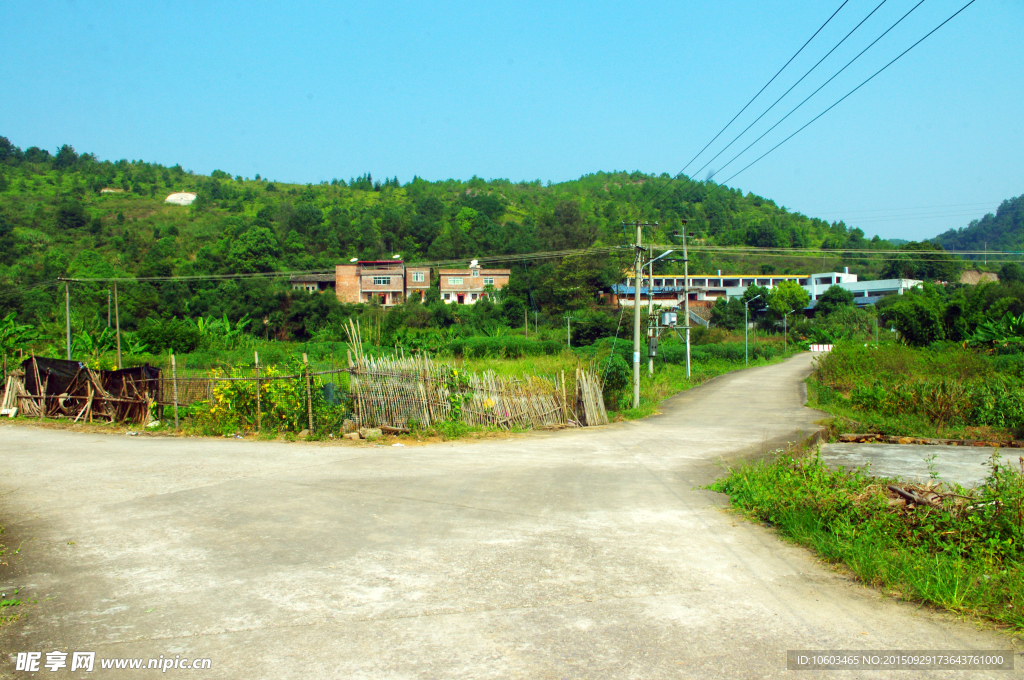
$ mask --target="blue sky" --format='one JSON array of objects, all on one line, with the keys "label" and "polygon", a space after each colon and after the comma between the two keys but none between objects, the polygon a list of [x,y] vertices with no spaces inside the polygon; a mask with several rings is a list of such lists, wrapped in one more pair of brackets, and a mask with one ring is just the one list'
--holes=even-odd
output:
[{"label": "blue sky", "polygon": [[[54,150],[64,142],[107,159],[144,159],[208,173],[214,169],[293,182],[314,182],[363,174],[434,179],[479,177],[561,181],[597,171],[628,170],[676,174],[714,136],[843,2],[721,0],[714,2],[470,3],[168,3],[25,2],[1,4],[0,133],[22,148],[35,145]],[[1024,193],[1024,5],[1017,0],[978,0],[958,17],[804,132],[728,183],[804,213],[847,222],[884,237],[927,238],[994,210],[1001,200]],[[879,4],[880,0],[850,0],[827,27],[687,173],[723,181],[814,116],[961,7],[968,0],[927,0],[880,42],[734,164],[719,168],[910,9],[918,0],[887,0],[870,19],[738,143],[699,174],[698,169]]]}]

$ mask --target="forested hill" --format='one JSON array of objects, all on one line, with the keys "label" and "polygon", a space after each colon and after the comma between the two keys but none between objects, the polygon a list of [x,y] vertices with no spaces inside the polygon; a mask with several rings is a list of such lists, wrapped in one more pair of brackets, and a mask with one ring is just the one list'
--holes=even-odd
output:
[{"label": "forested hill", "polygon": [[[638,219],[661,224],[644,238],[657,243],[669,244],[684,218],[696,244],[737,246],[890,249],[889,242],[866,238],[861,230],[792,212],[765,198],[713,183],[626,172],[596,173],[558,184],[479,179],[438,181],[359,178],[303,185],[236,176],[217,170],[207,176],[143,161],[103,161],[65,145],[53,154],[35,147],[22,150],[0,136],[0,318],[12,310],[27,322],[56,321],[63,312],[55,282],[58,278],[151,277],[206,277],[262,272],[327,269],[347,260],[401,257],[410,262],[477,258],[625,244],[621,223]],[[122,285],[122,321],[129,328],[147,317],[219,315],[285,318],[290,332],[300,335],[312,327],[301,301],[281,282],[203,278],[170,283]],[[620,279],[632,255],[624,248],[623,255],[555,260],[528,259],[513,262],[513,286],[505,293],[532,307],[555,312],[594,304],[597,290]],[[816,271],[849,265],[864,278],[888,275],[885,258],[851,259],[808,254],[770,258],[691,252],[690,272],[703,274],[717,268],[780,273]],[[106,317],[106,285],[77,285],[84,313]],[[164,203],[168,193],[194,191],[199,197],[189,208]],[[911,256],[900,263],[900,274],[936,278]],[[681,265],[663,262],[661,272],[672,272]]]},{"label": "forested hill", "polygon": [[[436,260],[622,244],[621,221],[638,219],[661,222],[655,241],[669,244],[682,219],[688,219],[690,232],[707,242],[730,245],[839,247],[866,243],[863,232],[791,212],[764,198],[715,184],[680,180],[664,188],[666,178],[636,173],[597,173],[559,184],[478,179],[429,182],[416,178],[403,185],[396,178],[377,181],[370,176],[313,185],[293,185],[214,172],[208,177],[141,161],[102,161],[64,145],[55,156],[34,147],[22,151],[0,137],[0,206],[6,226],[3,276],[22,282],[63,274],[89,275],[109,271],[138,275],[242,272],[329,267],[353,257],[368,259],[400,253],[408,260]],[[163,204],[166,194],[193,190],[200,197],[190,209]]]},{"label": "forested hill", "polygon": [[979,220],[973,220],[967,227],[949,230],[935,238],[934,242],[948,250],[969,251],[980,251],[986,249],[990,251],[1024,251],[1024,195],[1002,201],[995,214],[987,214]]}]

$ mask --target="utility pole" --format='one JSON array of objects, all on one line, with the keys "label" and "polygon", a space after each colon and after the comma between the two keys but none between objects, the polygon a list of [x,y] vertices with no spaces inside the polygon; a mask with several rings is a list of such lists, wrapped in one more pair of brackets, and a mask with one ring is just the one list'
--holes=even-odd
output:
[{"label": "utility pole", "polygon": [[681,222],[683,229],[683,251],[684,273],[684,313],[686,337],[686,377],[690,379],[691,373],[691,367],[690,334],[691,324],[689,313],[689,288],[688,265],[687,236],[686,226],[688,220],[682,220]]},{"label": "utility pole", "polygon": [[114,306],[116,330],[117,358],[117,367],[119,371],[122,367],[121,338],[120,332],[119,319],[118,294],[117,283],[115,280],[114,285]]},{"label": "utility pole", "polygon": [[107,328],[109,329],[111,325],[111,292],[108,288],[108,311]]},{"label": "utility pole", "polygon": [[635,225],[636,231],[635,257],[634,264],[634,279],[635,289],[634,293],[633,372],[633,407],[638,409],[640,401],[640,338],[641,328],[640,305],[640,285],[642,277],[642,250],[641,246],[642,236],[642,227],[640,222],[636,221]]},{"label": "utility pole", "polygon": [[761,297],[760,294],[749,300],[744,302],[744,316],[745,324],[744,322],[745,338],[745,366],[749,366],[748,347],[748,332],[749,328],[748,317],[748,304]]},{"label": "utility pole", "polygon": [[[784,357],[788,352],[788,334],[787,323],[788,315],[793,313],[796,310],[791,310],[788,312],[784,313]],[[877,335],[877,324],[876,326],[876,337]]]},{"label": "utility pole", "polygon": [[[651,341],[656,338],[657,331],[651,328],[651,319],[654,318],[654,301],[653,256],[653,252],[650,246],[648,246],[648,267],[649,271],[648,286],[649,309],[648,324],[649,345],[648,358],[648,362],[649,376],[653,376],[653,358],[651,350]],[[656,346],[656,339],[654,341]]]},{"label": "utility pole", "polygon": [[642,227],[647,226],[657,226],[657,223],[650,224],[637,221],[634,224],[636,231],[636,241],[634,245],[634,279],[635,289],[634,293],[633,376],[633,407],[638,408],[640,401],[640,355],[641,333],[641,288],[643,276],[643,268]]},{"label": "utility pole", "polygon": [[571,321],[572,317],[570,315],[566,315],[565,318],[567,322],[567,347],[571,348]]},{"label": "utility pole", "polygon": [[66,356],[67,360],[71,361],[71,337],[70,314],[69,281],[65,280],[66,306]]}]

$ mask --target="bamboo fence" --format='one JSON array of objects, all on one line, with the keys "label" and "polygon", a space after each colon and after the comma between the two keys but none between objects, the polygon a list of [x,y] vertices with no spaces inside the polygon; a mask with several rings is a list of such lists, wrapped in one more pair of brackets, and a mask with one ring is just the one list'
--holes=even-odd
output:
[{"label": "bamboo fence", "polygon": [[[564,372],[556,379],[537,376],[518,378],[498,376],[490,370],[481,374],[463,372],[421,354],[413,356],[371,357],[362,353],[360,342],[351,342],[348,359],[356,417],[360,424],[406,430],[415,425],[429,427],[439,422],[457,420],[469,425],[489,425],[505,429],[518,428],[526,429],[607,424],[608,419],[604,404],[600,380],[594,370],[576,369],[576,388],[571,401],[567,396]],[[359,328],[353,325],[350,331],[350,338],[359,338]]]},{"label": "bamboo fence", "polygon": [[350,322],[347,362],[342,366],[332,360],[313,363],[305,360],[295,375],[269,375],[255,354],[253,365],[226,368],[194,367],[168,356],[168,365],[147,383],[144,394],[136,384],[122,381],[114,392],[103,388],[96,372],[83,366],[74,380],[74,395],[42,396],[27,393],[24,381],[12,376],[7,382],[3,406],[18,406],[23,415],[38,417],[69,417],[75,420],[133,420],[145,425],[151,405],[177,410],[199,402],[213,402],[217,385],[234,381],[255,382],[257,399],[256,427],[261,421],[259,384],[279,380],[302,380],[311,431],[314,426],[312,390],[325,390],[330,384],[351,407],[350,427],[380,427],[403,432],[418,427],[428,428],[447,421],[512,429],[536,429],[608,424],[600,376],[593,368],[577,368],[571,390],[564,372],[557,376],[500,376],[491,371],[476,374],[435,360],[425,354],[376,357],[363,354],[359,325]]}]

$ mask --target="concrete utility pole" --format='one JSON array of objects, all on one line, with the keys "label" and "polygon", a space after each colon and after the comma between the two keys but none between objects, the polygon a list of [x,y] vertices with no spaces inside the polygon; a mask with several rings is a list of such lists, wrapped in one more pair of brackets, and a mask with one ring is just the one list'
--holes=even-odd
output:
[{"label": "concrete utility pole", "polygon": [[648,285],[649,308],[648,323],[649,346],[648,359],[648,372],[649,376],[653,376],[653,358],[650,345],[656,331],[651,328],[650,322],[654,315],[654,292],[653,265],[654,261],[652,248],[648,245],[648,268],[649,272]]},{"label": "concrete utility pole", "polygon": [[748,304],[761,297],[760,294],[749,300],[744,302],[744,316],[745,322],[744,326],[745,334],[745,366],[748,366],[749,362],[748,353],[748,332],[749,328],[748,317]]},{"label": "concrete utility pole", "polygon": [[572,317],[566,314],[565,318],[567,322],[567,347],[571,347],[571,323]]},{"label": "concrete utility pole", "polygon": [[640,351],[641,329],[640,304],[640,292],[642,276],[642,250],[641,246],[642,234],[642,226],[638,220],[635,224],[636,232],[634,271],[634,281],[635,293],[634,297],[633,368],[633,407],[638,408],[640,400]]},{"label": "concrete utility pole", "polygon": [[[796,310],[791,310],[788,312],[784,313],[784,357],[788,352],[788,336],[787,321],[788,315],[793,313]],[[876,328],[877,331],[877,325]]]},{"label": "concrete utility pole", "polygon": [[691,324],[689,313],[689,288],[688,265],[687,234],[686,227],[687,221],[682,219],[683,235],[683,251],[684,273],[684,314],[686,337],[686,377],[690,379],[691,373],[691,367],[690,334]]},{"label": "concrete utility pole", "polygon": [[69,281],[65,280],[66,306],[66,356],[67,360],[71,361],[71,337],[70,314]]},{"label": "concrete utility pole", "polygon": [[116,330],[117,358],[117,367],[119,371],[122,367],[121,338],[119,320],[118,293],[117,284],[115,280],[114,285],[114,306]]}]

